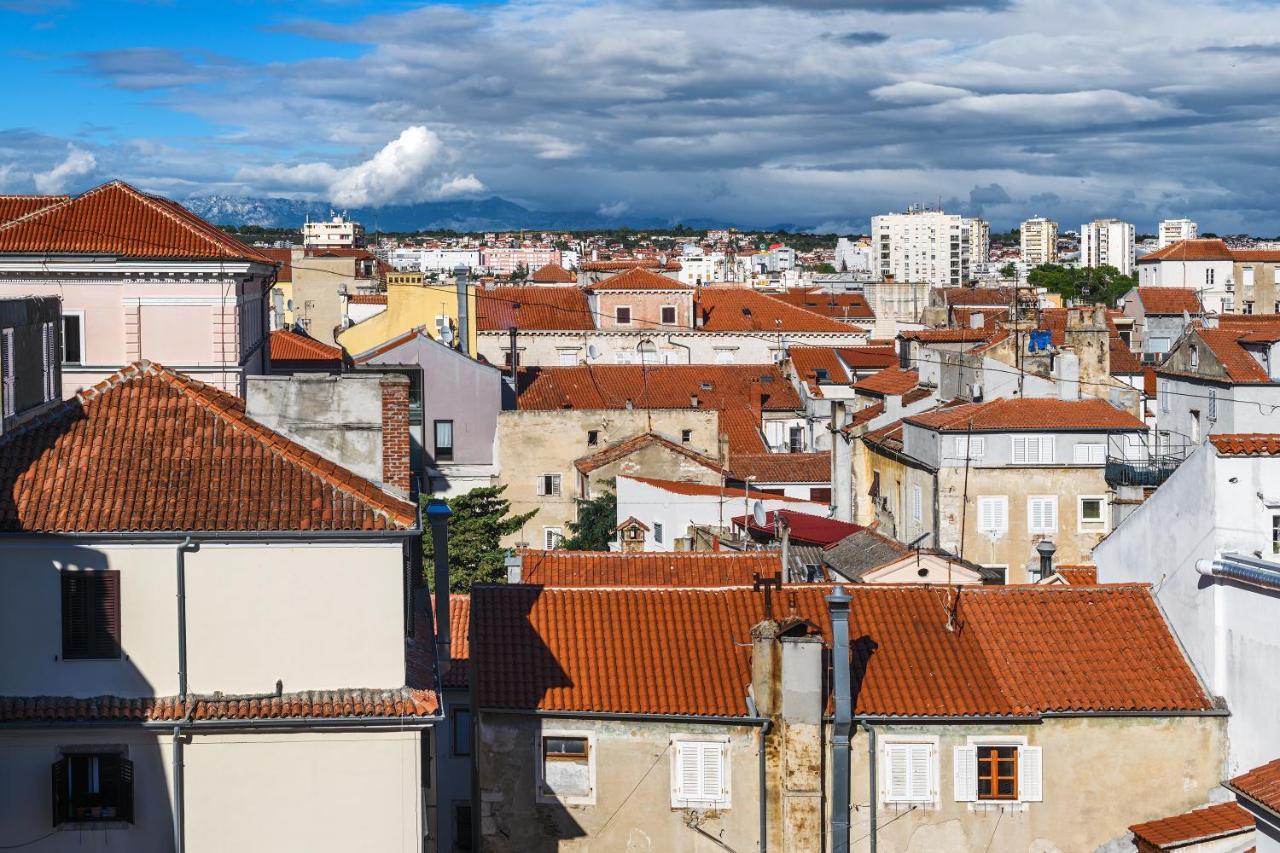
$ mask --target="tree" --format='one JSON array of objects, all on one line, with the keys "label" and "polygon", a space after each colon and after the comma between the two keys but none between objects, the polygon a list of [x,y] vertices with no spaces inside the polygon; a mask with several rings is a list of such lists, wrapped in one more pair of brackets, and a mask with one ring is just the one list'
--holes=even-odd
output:
[{"label": "tree", "polygon": [[1105,266],[1094,268],[1069,268],[1052,264],[1046,264],[1035,268],[1028,275],[1028,282],[1035,287],[1044,287],[1050,291],[1079,304],[1100,304],[1112,305],[1137,285],[1136,276],[1122,274],[1115,267]]},{"label": "tree", "polygon": [[814,272],[820,274],[834,274],[838,272],[830,262],[821,262],[809,268]]},{"label": "tree", "polygon": [[1012,279],[1016,278],[1017,272],[1015,264],[1011,262],[1000,268],[999,272],[1002,278],[1007,279]]},{"label": "tree", "polygon": [[[446,501],[452,512],[448,522],[450,590],[454,592],[468,592],[473,584],[503,581],[506,550],[498,545],[501,538],[517,531],[537,512],[509,516],[511,502],[502,497],[506,486],[478,487]],[[424,567],[431,565],[434,555],[431,533],[428,528],[423,535]],[[434,573],[426,568],[427,582],[434,587]]]},{"label": "tree", "polygon": [[578,520],[569,522],[568,526],[572,535],[562,542],[562,547],[569,550],[589,550],[596,551],[607,550],[614,537],[614,530],[617,524],[617,498],[614,489],[615,479],[604,480],[605,489],[595,497],[587,500],[576,499],[578,511]]}]

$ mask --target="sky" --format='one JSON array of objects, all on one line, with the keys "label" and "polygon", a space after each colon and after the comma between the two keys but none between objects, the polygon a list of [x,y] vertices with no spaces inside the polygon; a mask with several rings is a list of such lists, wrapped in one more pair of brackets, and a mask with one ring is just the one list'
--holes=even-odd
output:
[{"label": "sky", "polygon": [[76,192],[116,177],[177,199],[215,194],[309,198],[362,207],[497,195],[536,209],[687,219],[708,217],[748,225],[791,222],[842,232],[866,232],[870,215],[922,203],[989,219],[999,231],[1037,214],[1056,218],[1066,230],[1098,216],[1124,217],[1151,233],[1159,219],[1191,216],[1204,232],[1280,235],[1280,1],[1084,0],[628,0],[621,2],[538,0],[447,5],[353,0],[222,0],[216,4],[169,0],[0,0],[0,69],[9,81],[0,118],[0,192]]}]

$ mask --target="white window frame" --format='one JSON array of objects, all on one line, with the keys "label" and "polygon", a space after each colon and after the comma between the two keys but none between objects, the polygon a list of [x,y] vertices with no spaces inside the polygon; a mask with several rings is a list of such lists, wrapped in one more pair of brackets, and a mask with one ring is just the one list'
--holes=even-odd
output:
[{"label": "white window frame", "polygon": [[[536,495],[542,497],[558,497],[562,495],[561,475],[558,473],[550,473],[537,474],[536,489]],[[551,485],[549,490],[548,487],[547,478],[551,478]]]},{"label": "white window frame", "polygon": [[[614,315],[615,325],[633,325],[634,319],[634,314],[631,305],[616,305]],[[627,318],[625,321],[619,318],[619,312],[623,310],[627,311]]]},{"label": "white window frame", "polygon": [[[728,737],[676,734],[671,736],[670,751],[670,792],[672,809],[713,809],[717,811],[728,810],[731,806],[731,781],[732,777],[731,746]],[[682,745],[695,745],[707,751],[719,750],[722,796],[718,798],[689,797],[680,785],[680,753]]]},{"label": "white window frame", "polygon": [[61,340],[65,337],[65,317],[74,316],[78,318],[78,340],[81,359],[77,362],[68,362],[63,359],[62,363],[79,366],[87,363],[85,356],[85,312],[81,310],[64,310],[62,314],[61,329],[59,339],[61,343],[59,355],[60,359],[65,349],[65,341]]},{"label": "white window frame", "polygon": [[[976,507],[976,518],[978,531],[994,539],[1001,539],[1009,530],[1008,505],[1008,497],[1004,495],[977,496]],[[990,503],[1000,505],[1003,518],[1003,526],[999,528],[987,528],[983,526],[983,505]]]},{"label": "white window frame", "polygon": [[966,457],[971,461],[981,461],[985,454],[985,436],[954,436],[954,458],[964,461]]},{"label": "white window frame", "polygon": [[544,550],[554,550],[560,546],[564,539],[563,529],[558,526],[545,526],[543,529],[543,542]]},{"label": "white window frame", "polygon": [[[597,784],[596,767],[596,736],[594,732],[585,730],[555,729],[543,729],[535,735],[534,742],[536,785],[535,792],[537,802],[543,804],[594,805],[596,801]],[[556,737],[571,738],[585,738],[587,742],[587,755],[589,795],[562,796],[551,793],[546,788],[544,768],[544,739]]]},{"label": "white window frame", "polygon": [[1104,465],[1106,460],[1106,442],[1076,442],[1073,447],[1073,464],[1080,465]]},{"label": "white window frame", "polygon": [[[1043,753],[1041,747],[1029,745],[1026,736],[1014,735],[990,735],[974,736],[967,736],[965,746],[953,747],[953,797],[956,802],[966,802],[971,810],[995,807],[1016,806],[1024,809],[1030,802],[1043,802]],[[976,760],[974,766],[972,798],[965,798],[969,792],[962,783],[961,750],[975,750],[985,746],[1010,746],[1018,748],[1018,798],[1006,800],[980,800],[976,794]],[[1031,771],[1024,769],[1024,761],[1028,767],[1034,762],[1034,779]],[[1028,778],[1024,779],[1024,772]]]},{"label": "white window frame", "polygon": [[[1011,436],[1011,457],[1013,465],[1040,465],[1053,464],[1055,460],[1055,443],[1053,434],[1026,434]],[[1028,450],[1034,445],[1036,449],[1036,456],[1035,460],[1029,460]]]},{"label": "white window frame", "polygon": [[[879,739],[880,756],[882,771],[879,775],[881,780],[879,795],[881,803],[885,805],[906,805],[930,807],[938,807],[941,794],[940,773],[940,740],[938,736],[905,735],[882,735]],[[928,752],[928,762],[926,786],[928,790],[927,797],[911,791],[910,755],[908,755],[908,774],[907,791],[899,796],[892,790],[893,784],[894,760],[891,756],[897,747],[924,747]]]},{"label": "white window frame", "polygon": [[[1027,529],[1029,534],[1034,535],[1038,534],[1053,535],[1057,533],[1059,528],[1058,497],[1054,495],[1030,495],[1027,499]],[[1034,522],[1035,514],[1032,507],[1037,504],[1052,507],[1052,525],[1046,522],[1036,527]]]},{"label": "white window frame", "polygon": [[[1079,495],[1076,502],[1078,523],[1077,528],[1078,532],[1107,532],[1109,526],[1107,509],[1108,503],[1105,495]],[[1083,511],[1084,501],[1098,500],[1100,504],[1100,517],[1097,521],[1086,520]]]}]

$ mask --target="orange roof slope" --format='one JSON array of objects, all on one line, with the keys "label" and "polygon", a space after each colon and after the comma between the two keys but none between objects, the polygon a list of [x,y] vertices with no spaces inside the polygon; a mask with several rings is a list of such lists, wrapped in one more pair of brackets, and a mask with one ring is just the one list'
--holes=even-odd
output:
[{"label": "orange roof slope", "polygon": [[4,222],[24,216],[54,204],[68,200],[71,197],[64,195],[0,195],[0,222]]},{"label": "orange roof slope", "polygon": [[[787,353],[797,374],[808,385],[810,392],[821,398],[821,383],[848,384],[849,376],[836,350],[829,347],[789,347]],[[819,378],[819,371],[825,371],[825,377]]]},{"label": "orange roof slope", "polygon": [[810,311],[834,319],[874,319],[875,315],[862,293],[827,293],[797,289],[768,294],[773,298],[798,308]]},{"label": "orange roof slope", "polygon": [[1251,334],[1253,330],[1233,325],[1229,328],[1196,328],[1195,332],[1219,361],[1231,381],[1237,383],[1268,383],[1272,381],[1264,368],[1241,344],[1241,340]]},{"label": "orange roof slope", "polygon": [[897,362],[898,356],[896,348],[892,346],[858,346],[837,348],[838,355],[850,369],[881,369],[891,366]]},{"label": "orange roof slope", "polygon": [[966,327],[962,328],[945,328],[910,330],[899,333],[899,337],[905,340],[912,340],[924,343],[977,343],[984,342],[991,338],[998,330],[987,328],[977,328]]},{"label": "orange roof slope", "polygon": [[1185,311],[1190,314],[1202,314],[1204,310],[1195,290],[1189,288],[1144,286],[1137,289],[1137,293],[1145,314],[1176,315]]},{"label": "orange roof slope", "polygon": [[558,283],[576,283],[576,275],[558,264],[548,263],[531,274],[530,280],[534,282],[553,284]]},{"label": "orange roof slope", "polygon": [[1216,434],[1209,436],[1209,440],[1220,455],[1225,456],[1273,456],[1280,455],[1280,434],[1269,434],[1254,433],[1250,434]]},{"label": "orange roof slope", "polygon": [[292,281],[292,248],[263,248],[258,251],[278,265],[276,281],[280,283],[287,283]]},{"label": "orange roof slope", "polygon": [[[857,639],[852,645],[856,715],[901,717],[942,716],[1036,716],[1045,712],[1096,711],[1207,711],[1212,707],[1145,586],[1067,587],[988,587],[959,589],[955,617],[960,629],[948,632],[936,589],[919,586],[853,585],[850,618]],[[473,591],[471,660],[478,697],[483,707],[619,713],[746,716],[751,650],[746,643],[751,626],[762,618],[763,598],[751,589],[556,589],[523,585],[477,586]],[[830,586],[790,586],[785,590],[786,611],[816,624],[829,642],[830,628],[824,597]],[[1052,655],[1027,637],[1072,637],[1072,654]]]},{"label": "orange roof slope", "polygon": [[882,396],[899,396],[915,388],[919,380],[919,372],[915,368],[904,370],[895,364],[881,371],[858,380],[854,385],[856,391]]},{"label": "orange roof slope", "polygon": [[244,244],[172,201],[143,193],[120,181],[114,181],[87,191],[79,196],[61,201],[0,225],[0,253],[23,254],[39,253],[108,255],[123,258],[218,260],[242,260],[273,264],[274,260],[261,252]]},{"label": "orange roof slope", "polygon": [[1231,779],[1225,784],[1229,789],[1275,813],[1280,814],[1280,758]]},{"label": "orange roof slope", "polygon": [[621,441],[588,455],[575,460],[575,468],[585,474],[589,473],[621,459],[645,447],[658,446],[685,457],[718,473],[724,472],[718,461],[681,444],[672,441],[656,433],[646,432]]},{"label": "orange roof slope", "polygon": [[1138,264],[1162,261],[1204,261],[1233,260],[1232,251],[1223,240],[1215,238],[1199,238],[1176,242],[1156,251],[1148,253],[1135,259]]},{"label": "orange roof slope", "polygon": [[416,508],[246,416],[241,399],[145,360],[127,367],[39,419],[0,437],[0,528],[5,531],[58,532],[349,530],[414,527]]},{"label": "orange roof slope", "polygon": [[766,498],[771,501],[777,501],[793,503],[812,503],[804,499],[774,494],[767,494],[757,489],[749,490],[697,483],[662,479],[626,474],[624,477],[673,494],[691,497],[719,497],[740,499],[749,497]]},{"label": "orange roof slope", "polygon": [[776,365],[614,365],[533,367],[521,371],[518,409],[625,409],[629,402],[633,408],[695,408],[692,398],[698,397],[697,409],[750,408],[762,394],[764,410],[797,410],[802,405],[794,388]]},{"label": "orange roof slope", "polygon": [[1146,430],[1145,425],[1131,414],[1118,410],[1105,401],[1097,399],[1061,400],[1050,398],[999,398],[988,402],[963,404],[906,417],[906,422],[946,432],[971,430],[978,431],[1002,431],[1035,430],[1041,431]]},{"label": "orange roof slope", "polygon": [[678,261],[664,261],[658,258],[628,258],[617,260],[588,261],[580,263],[579,268],[586,272],[614,272],[628,270],[635,268],[654,269],[664,269],[670,271],[679,271],[682,267]]},{"label": "orange roof slope", "polygon": [[1063,565],[1057,568],[1057,573],[1071,585],[1093,585],[1098,583],[1096,566],[1078,565],[1069,566]]},{"label": "orange roof slope", "polygon": [[1136,839],[1156,848],[1162,849],[1201,843],[1250,831],[1255,828],[1255,818],[1236,802],[1225,802],[1171,817],[1142,823],[1129,827]]},{"label": "orange roof slope", "polygon": [[594,318],[585,292],[577,287],[532,286],[503,286],[477,291],[477,330],[482,331],[506,331],[513,326],[520,330],[535,331],[548,331],[565,330],[582,331],[595,329]]},{"label": "orange roof slope", "polygon": [[763,576],[777,575],[781,569],[781,557],[778,551],[723,552],[645,552],[631,553],[615,552],[522,550],[521,583],[551,587],[703,587],[750,586],[756,574]]},{"label": "orange roof slope", "polygon": [[693,288],[673,278],[638,267],[610,276],[590,286],[589,289],[595,291],[623,290],[630,291],[643,291],[692,290]]},{"label": "orange roof slope", "polygon": [[469,649],[470,596],[465,594],[450,594],[450,666],[441,679],[442,688],[464,688],[468,685]]},{"label": "orange roof slope", "polygon": [[733,477],[743,479],[753,476],[758,483],[830,483],[831,459],[828,451],[807,453],[787,453],[731,454],[730,461]]},{"label": "orange roof slope", "polygon": [[792,305],[768,295],[743,287],[707,287],[697,290],[695,313],[699,320],[699,328],[708,332],[833,332],[854,335],[857,331],[848,325]]},{"label": "orange roof slope", "polygon": [[287,364],[336,365],[340,366],[342,361],[342,350],[293,331],[281,329],[270,332],[269,347],[271,362],[276,366],[283,366]]},{"label": "orange roof slope", "polygon": [[743,407],[732,409],[724,409],[718,412],[717,434],[726,436],[730,455],[730,461],[743,454],[763,454],[769,451],[761,430],[761,418],[752,410]]}]

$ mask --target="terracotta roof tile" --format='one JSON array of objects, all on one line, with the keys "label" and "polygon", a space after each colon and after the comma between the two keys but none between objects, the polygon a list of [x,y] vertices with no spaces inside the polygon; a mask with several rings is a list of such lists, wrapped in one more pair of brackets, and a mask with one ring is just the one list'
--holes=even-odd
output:
[{"label": "terracotta roof tile", "polygon": [[521,583],[550,587],[703,587],[750,586],[756,574],[763,576],[777,575],[781,568],[781,556],[779,551],[712,552],[704,551],[682,552],[611,552],[522,550]]},{"label": "terracotta roof tile", "polygon": [[0,530],[42,532],[307,530],[311,529],[350,530],[415,526],[416,508],[247,417],[240,399],[144,360],[127,367],[36,420],[0,437]]},{"label": "terracotta roof tile", "polygon": [[270,333],[269,340],[270,357],[273,367],[284,369],[301,366],[341,368],[343,352],[340,348],[327,345],[314,339],[290,330],[275,330]]},{"label": "terracotta roof tile", "polygon": [[879,396],[899,396],[906,393],[917,386],[919,379],[919,373],[917,369],[904,370],[896,364],[869,376],[864,377],[856,381],[854,387],[857,392]]},{"label": "terracotta roof tile", "polygon": [[823,484],[830,483],[831,461],[829,452],[793,453],[731,454],[730,465],[734,477],[741,479],[754,476],[758,483],[806,483]]},{"label": "terracotta roof tile", "polygon": [[19,254],[40,253],[109,255],[122,258],[243,260],[271,264],[273,260],[258,250],[244,244],[191,213],[175,202],[145,194],[120,181],[114,181],[0,224],[0,253]]},{"label": "terracotta roof tile", "polygon": [[849,335],[858,331],[846,324],[789,304],[776,298],[745,287],[705,287],[699,289],[696,296],[695,313],[699,320],[699,328],[708,332],[746,332],[753,331],[776,332],[831,332]]},{"label": "terracotta roof tile", "polygon": [[849,424],[844,429],[846,432],[852,429],[866,424],[884,413],[885,409],[883,401],[881,401],[865,407],[854,412]]},{"label": "terracotta roof tile", "polygon": [[731,464],[736,456],[742,454],[763,454],[769,452],[761,430],[761,419],[753,410],[743,408],[721,410],[718,415],[718,433],[727,436]]},{"label": "terracotta roof tile", "polygon": [[1142,823],[1129,827],[1135,838],[1157,848],[1163,849],[1199,843],[1252,831],[1255,826],[1255,818],[1236,802],[1225,802],[1171,817]]},{"label": "terracotta roof tile", "polygon": [[977,307],[1008,308],[1016,297],[1024,302],[1034,302],[1036,298],[1034,290],[1029,288],[995,287],[949,287],[935,289],[948,307],[962,306]]},{"label": "terracotta roof tile", "polygon": [[772,494],[766,495],[758,489],[746,490],[742,489],[682,481],[678,481],[627,474],[625,478],[678,495],[694,497],[720,497],[741,499],[753,496],[757,498],[766,497],[770,500],[797,503],[811,503],[804,499]]},{"label": "terracotta roof tile", "polygon": [[918,341],[924,343],[978,343],[987,341],[991,338],[995,330],[988,328],[946,328],[911,330],[900,332],[900,339]]},{"label": "terracotta roof tile", "polygon": [[[1183,656],[1146,587],[1131,585],[1088,587],[968,587],[956,591],[955,618],[961,630],[947,631],[936,587],[857,585],[847,589],[852,598],[850,619],[858,639],[852,644],[856,714],[896,716],[1033,716],[1050,711],[1199,711],[1211,709],[1210,701]],[[750,589],[558,589],[523,585],[477,586],[473,591],[471,660],[479,703],[482,707],[623,713],[746,716],[750,671],[749,628],[762,618],[763,597]],[[816,624],[829,640],[830,628],[824,597],[829,586],[784,587],[781,608]],[[1028,637],[1072,637],[1072,655],[1048,655]]]},{"label": "terracotta roof tile", "polygon": [[263,248],[257,250],[278,265],[276,280],[280,283],[288,283],[292,281],[292,248]]},{"label": "terracotta roof tile", "polygon": [[693,290],[690,286],[668,276],[641,268],[636,267],[626,271],[612,275],[586,287],[592,291],[642,291]]},{"label": "terracotta roof tile", "polygon": [[582,473],[588,474],[604,466],[624,458],[643,448],[658,445],[698,463],[717,473],[724,473],[718,461],[655,433],[642,433],[604,448],[596,452],[575,460],[575,468]]},{"label": "terracotta roof tile", "polygon": [[532,273],[530,280],[534,282],[551,284],[558,283],[565,283],[572,284],[576,283],[576,275],[558,264],[548,263]]},{"label": "terracotta roof tile", "polygon": [[70,196],[62,195],[0,195],[0,223],[21,217],[57,203],[68,200]]},{"label": "terracotta roof tile", "polygon": [[1227,787],[1249,800],[1262,806],[1274,813],[1280,814],[1280,758],[1231,779],[1226,783]]},{"label": "terracotta roof tile", "polygon": [[836,384],[847,385],[850,378],[846,369],[835,349],[827,347],[801,347],[793,346],[788,348],[787,352],[797,376],[806,383],[811,393],[818,397],[822,397],[821,384]]},{"label": "terracotta roof tile", "polygon": [[857,293],[827,293],[794,289],[782,292],[767,294],[773,298],[791,305],[837,320],[853,319],[862,320],[872,320],[875,316],[864,295]]},{"label": "terracotta roof tile", "polygon": [[347,302],[350,304],[375,305],[388,305],[387,293],[356,293],[347,295]]},{"label": "terracotta roof tile", "polygon": [[441,679],[442,688],[464,688],[468,686],[469,657],[469,629],[471,600],[469,595],[455,593],[450,595],[450,666]]},{"label": "terracotta roof tile", "polygon": [[852,370],[867,369],[881,369],[891,366],[897,362],[898,354],[894,346],[859,346],[857,347],[842,347],[837,349],[838,354],[845,364]]},{"label": "terracotta roof tile", "polygon": [[1263,367],[1241,344],[1241,339],[1247,336],[1253,329],[1234,327],[1227,328],[1198,328],[1194,331],[1220,362],[1228,377],[1233,383],[1268,383],[1272,381]]},{"label": "terracotta roof tile", "polygon": [[864,434],[861,439],[868,445],[893,452],[901,452],[903,448],[903,421],[899,420]]},{"label": "terracotta roof tile", "polygon": [[1189,288],[1144,286],[1136,289],[1136,294],[1142,305],[1144,313],[1150,315],[1179,315],[1185,311],[1191,315],[1202,314],[1204,310],[1195,290]]},{"label": "terracotta roof tile", "polygon": [[595,329],[594,317],[585,291],[577,287],[531,286],[502,286],[477,290],[477,331],[507,331],[513,326],[521,330],[546,331],[568,330],[579,331]]},{"label": "terracotta roof tile", "polygon": [[587,261],[579,264],[579,269],[585,272],[614,272],[628,270],[638,267],[646,269],[664,269],[670,271],[677,271],[682,268],[681,263],[674,261],[664,261],[658,258],[632,258],[628,259],[595,261]]},{"label": "terracotta roof tile", "polygon": [[763,411],[792,411],[803,408],[796,391],[777,365],[748,365],[612,365],[531,367],[520,371],[519,409],[625,409],[629,400],[634,408],[693,408],[692,397],[698,397],[698,409],[753,408],[760,395],[764,395]]},{"label": "terracotta roof tile", "polygon": [[1055,570],[1071,585],[1076,586],[1097,584],[1097,571],[1096,566],[1071,566],[1061,565]]},{"label": "terracotta roof tile", "polygon": [[1131,414],[1120,411],[1105,401],[1096,399],[1062,400],[1051,398],[1000,398],[986,402],[961,404],[907,417],[906,422],[946,432],[963,431],[971,428],[975,431],[1001,431],[1034,430],[1042,431],[1121,430],[1146,430],[1145,425]]},{"label": "terracotta roof tile", "polygon": [[1175,242],[1161,249],[1146,254],[1137,258],[1136,262],[1140,264],[1162,261],[1196,261],[1233,260],[1233,253],[1223,240],[1214,238],[1200,238]]},{"label": "terracotta roof tile", "polygon": [[1252,433],[1250,434],[1214,434],[1208,437],[1220,456],[1280,456],[1280,434],[1268,434]]},{"label": "terracotta roof tile", "polygon": [[1250,250],[1242,249],[1232,249],[1231,252],[1234,260],[1238,262],[1271,262],[1280,263],[1280,250],[1276,249],[1254,249]]}]

